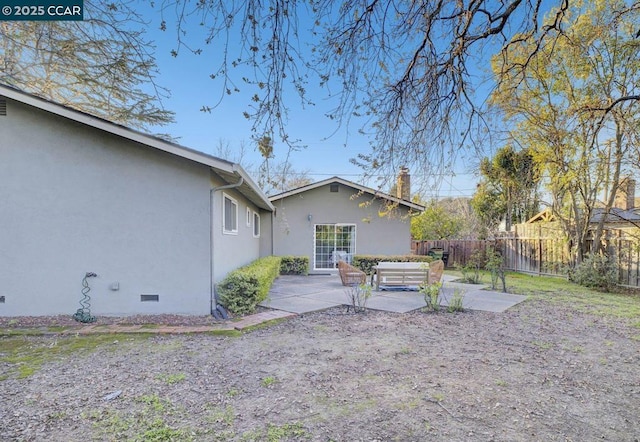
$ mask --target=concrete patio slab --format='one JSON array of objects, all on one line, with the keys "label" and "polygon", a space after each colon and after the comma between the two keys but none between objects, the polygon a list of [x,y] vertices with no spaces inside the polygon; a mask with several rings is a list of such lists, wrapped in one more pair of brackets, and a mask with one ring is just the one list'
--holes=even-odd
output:
[{"label": "concrete patio slab", "polygon": [[[337,275],[324,275],[296,276],[286,275],[278,278],[275,282],[267,300],[260,304],[262,306],[299,314],[312,312],[348,304],[347,288],[342,285]],[[453,282],[454,278],[448,275],[444,275],[442,305],[446,307],[453,296],[456,289],[463,293],[463,307],[467,309],[495,312],[502,312],[526,299],[522,296],[486,290],[480,285],[468,284]],[[404,313],[421,308],[425,306],[423,295],[415,290],[382,290],[373,292],[367,303],[367,308],[393,312]]]},{"label": "concrete patio slab", "polygon": [[341,305],[341,304],[303,297],[297,296],[292,296],[290,297],[269,299],[260,304],[261,306],[284,311],[300,314],[323,310]]}]

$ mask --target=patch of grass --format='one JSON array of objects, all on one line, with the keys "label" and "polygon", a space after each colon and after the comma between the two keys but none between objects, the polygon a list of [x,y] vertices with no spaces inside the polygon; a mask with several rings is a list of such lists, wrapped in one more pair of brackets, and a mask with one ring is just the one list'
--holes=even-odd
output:
[{"label": "patch of grass", "polygon": [[217,330],[212,330],[208,332],[207,333],[207,334],[215,336],[230,337],[238,337],[242,336],[243,333],[241,331],[233,329],[232,330],[224,329],[221,329]]},{"label": "patch of grass", "polygon": [[542,299],[550,302],[571,305],[579,311],[608,317],[633,319],[640,318],[640,295],[626,292],[612,293],[604,293],[572,283],[563,278],[555,278],[544,276],[535,276],[518,273],[507,273],[507,285],[509,292],[529,296],[535,299]]},{"label": "patch of grass", "polygon": [[176,384],[182,382],[186,379],[186,375],[183,373],[178,373],[176,374],[166,374],[158,375],[157,378],[158,379],[170,385]]},{"label": "patch of grass", "polygon": [[266,438],[268,442],[278,442],[292,438],[298,438],[307,436],[308,434],[301,423],[289,423],[279,426],[269,424],[267,428],[267,438]]},{"label": "patch of grass", "polygon": [[47,331],[52,332],[61,332],[67,329],[69,327],[61,326],[48,326],[47,329]]},{"label": "patch of grass", "polygon": [[248,327],[245,328],[241,331],[246,332],[251,332],[257,330],[268,328],[270,327],[284,322],[287,321],[287,318],[278,318],[271,320],[267,321]]},{"label": "patch of grass", "polygon": [[168,442],[180,440],[181,441],[191,440],[187,432],[181,429],[174,429],[169,426],[161,419],[156,419],[151,422],[146,430],[142,435],[142,440],[150,442],[162,442],[166,441]]},{"label": "patch of grass", "polygon": [[535,341],[533,341],[532,344],[539,348],[543,350],[547,350],[553,348],[554,346],[554,344],[549,342]]},{"label": "patch of grass", "polygon": [[144,324],[139,327],[142,329],[155,329],[159,328],[159,325],[157,324]]},{"label": "patch of grass", "polygon": [[177,425],[185,411],[180,412],[170,401],[163,399],[156,394],[150,394],[136,398],[135,403],[142,404],[142,409],[138,407],[130,407],[125,410],[105,409],[92,411],[82,415],[83,419],[92,419],[94,428],[100,433],[101,440],[120,440],[154,442],[185,441],[192,441],[197,433],[194,429]]},{"label": "patch of grass", "polygon": [[271,376],[266,376],[268,377],[263,378],[261,382],[262,386],[268,388],[272,386],[278,382],[278,381],[275,377]]},{"label": "patch of grass", "polygon": [[156,412],[163,412],[165,409],[165,405],[163,400],[156,394],[152,394],[150,395],[145,395],[138,398],[136,400],[146,405],[151,409]]},{"label": "patch of grass", "polygon": [[[604,293],[575,284],[562,277],[539,276],[510,272],[506,272],[507,292],[515,294],[526,295],[531,300],[541,300],[558,304],[570,306],[580,312],[618,319],[630,319],[634,325],[640,327],[640,291],[634,291],[620,288],[615,292]],[[447,274],[457,276],[461,272],[447,271]]]},{"label": "patch of grass", "polygon": [[222,424],[228,427],[232,426],[235,420],[235,412],[232,406],[230,405],[224,408],[217,406],[213,406],[208,417],[208,422]]},{"label": "patch of grass", "polygon": [[148,339],[149,335],[101,335],[67,336],[17,336],[5,337],[0,340],[2,349],[0,356],[0,362],[8,364],[7,370],[3,377],[7,378],[14,376],[21,378],[25,378],[34,374],[46,363],[63,360],[75,355],[84,356],[93,352],[100,347],[112,345],[116,342],[134,342]]}]

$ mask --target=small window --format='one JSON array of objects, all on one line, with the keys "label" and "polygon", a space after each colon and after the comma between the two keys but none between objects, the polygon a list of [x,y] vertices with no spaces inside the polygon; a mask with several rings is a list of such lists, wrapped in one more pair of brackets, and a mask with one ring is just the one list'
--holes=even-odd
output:
[{"label": "small window", "polygon": [[339,192],[339,184],[335,183],[334,184],[330,184],[330,192],[335,193]]},{"label": "small window", "polygon": [[259,237],[260,235],[260,215],[254,211],[253,216],[253,236],[255,237]]},{"label": "small window", "polygon": [[5,303],[5,296],[0,296],[0,303]]},{"label": "small window", "polygon": [[141,302],[159,302],[159,295],[155,294],[141,294],[140,297]]},{"label": "small window", "polygon": [[246,214],[246,226],[249,227],[251,226],[251,218],[252,220],[251,212],[250,208],[247,207]]},{"label": "small window", "polygon": [[232,198],[225,194],[223,194],[223,233],[228,234],[237,234],[238,230],[238,205],[236,200]]}]

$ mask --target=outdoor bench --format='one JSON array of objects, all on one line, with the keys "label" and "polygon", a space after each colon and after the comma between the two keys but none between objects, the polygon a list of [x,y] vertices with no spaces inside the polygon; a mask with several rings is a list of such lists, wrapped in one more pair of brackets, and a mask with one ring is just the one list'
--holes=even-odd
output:
[{"label": "outdoor bench", "polygon": [[379,290],[380,286],[393,286],[397,287],[404,286],[419,286],[428,283],[429,277],[429,264],[425,262],[381,262],[373,268],[375,269],[376,290]]}]

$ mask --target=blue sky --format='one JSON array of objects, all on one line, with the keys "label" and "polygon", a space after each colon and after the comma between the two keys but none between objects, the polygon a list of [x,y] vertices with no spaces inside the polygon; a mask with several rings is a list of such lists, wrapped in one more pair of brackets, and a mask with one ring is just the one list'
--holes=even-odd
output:
[{"label": "blue sky", "polygon": [[[200,110],[205,105],[211,106],[220,98],[221,85],[209,77],[215,69],[215,62],[221,50],[215,41],[208,46],[199,45],[203,39],[198,28],[190,29],[193,33],[188,37],[204,49],[199,56],[182,49],[177,58],[170,55],[170,51],[176,47],[176,36],[169,22],[167,31],[161,33],[155,25],[160,21],[152,18],[147,34],[155,42],[157,61],[160,72],[157,82],[171,91],[171,97],[164,100],[165,107],[175,113],[176,123],[157,129],[157,132],[167,133],[176,138],[179,144],[217,156],[218,145],[223,142],[236,150],[243,142],[246,147],[246,156],[241,163],[257,167],[262,160],[251,139],[251,122],[244,118],[243,114],[250,102],[248,94],[239,93],[224,97],[223,102],[208,113]],[[288,128],[291,138],[298,139],[307,147],[298,151],[288,152],[288,148],[275,141],[276,162],[284,160],[287,153],[292,167],[297,171],[304,171],[315,181],[336,175],[361,183],[362,170],[348,161],[359,153],[370,153],[370,139],[358,133],[359,126],[355,122],[350,128],[339,127],[324,115],[331,105],[326,101],[325,91],[314,90],[310,84],[309,94],[316,105],[305,109],[301,107],[291,109]],[[441,188],[427,190],[424,197],[463,196],[472,196],[477,178],[466,169],[468,165],[458,164],[456,168],[458,172],[455,177],[443,177]],[[412,175],[417,181],[420,171],[412,170],[409,164]],[[376,188],[375,181],[363,183]]]}]

